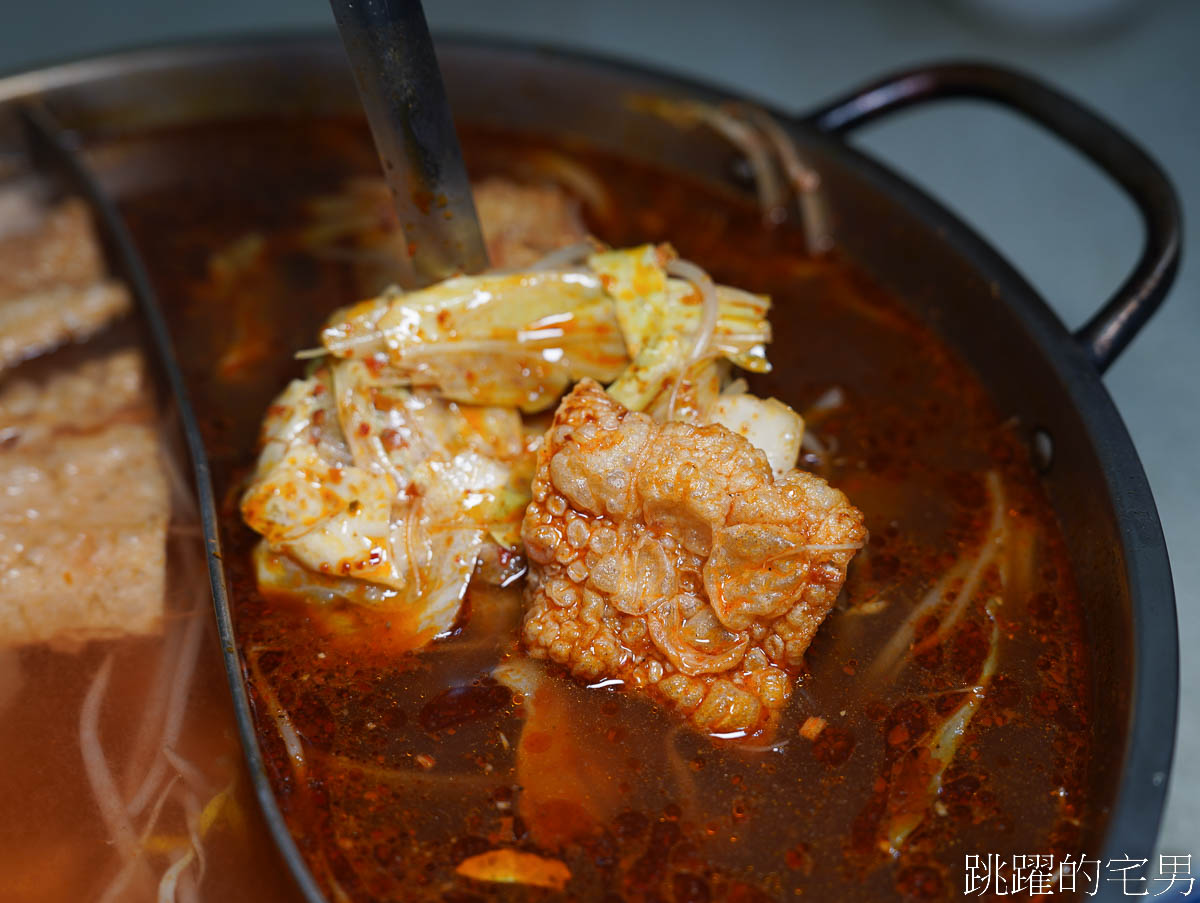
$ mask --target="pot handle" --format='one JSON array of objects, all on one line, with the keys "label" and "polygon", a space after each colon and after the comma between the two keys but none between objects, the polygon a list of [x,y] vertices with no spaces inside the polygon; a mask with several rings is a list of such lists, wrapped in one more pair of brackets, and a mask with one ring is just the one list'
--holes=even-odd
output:
[{"label": "pot handle", "polygon": [[1180,204],[1174,188],[1155,161],[1123,133],[1085,107],[1039,81],[1010,69],[987,64],[945,63],[896,73],[860,88],[807,115],[802,121],[824,134],[840,136],[892,112],[932,100],[962,97],[993,102],[1029,118],[1092,160],[1130,196],[1142,218],[1146,234],[1141,256],[1131,273],[1104,306],[1073,334],[1099,372],[1107,369],[1160,306],[1175,277],[1179,262],[1182,228]]}]

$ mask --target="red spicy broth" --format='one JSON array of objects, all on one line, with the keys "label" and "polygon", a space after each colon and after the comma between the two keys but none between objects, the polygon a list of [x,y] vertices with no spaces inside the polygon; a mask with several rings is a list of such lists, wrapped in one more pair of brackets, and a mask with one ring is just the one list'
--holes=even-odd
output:
[{"label": "red spicy broth", "polygon": [[[137,901],[207,899],[293,900],[296,894],[262,824],[237,739],[227,684],[212,621],[210,594],[199,523],[179,463],[175,464],[167,545],[167,584],[162,627],[144,635],[0,648],[0,898],[8,903],[57,903],[68,899]],[[0,389],[22,381],[38,382],[120,349],[136,348],[138,331],[129,317],[83,345],[68,347],[22,366],[0,379]],[[173,892],[161,897],[164,877],[189,850],[201,852],[208,866],[201,872],[191,859],[180,869]],[[170,451],[178,418],[160,414],[164,448]],[[107,798],[115,801],[117,814],[103,807]],[[93,537],[81,533],[75,540],[86,545]],[[60,581],[58,572],[45,574],[46,581]],[[19,526],[8,535],[20,540]]]},{"label": "red spicy broth", "polygon": [[[294,239],[313,199],[378,170],[366,129],[354,120],[247,122],[163,132],[94,149],[121,201],[163,300],[213,464],[240,649],[252,679],[258,730],[284,814],[320,884],[344,899],[542,899],[547,889],[475,881],[455,873],[463,859],[503,846],[561,861],[570,871],[569,898],[677,901],[780,899],[801,893],[823,899],[957,898],[966,854],[1076,853],[1094,841],[1096,815],[1086,796],[1088,673],[1079,607],[1058,529],[1014,426],[993,407],[973,373],[899,303],[842,258],[805,259],[800,236],[786,228],[766,229],[752,204],[723,190],[589,149],[557,146],[603,184],[609,201],[604,217],[589,210],[592,231],[613,246],[667,240],[722,282],[773,296],[773,375],[751,381],[752,390],[778,396],[803,413],[820,446],[803,459],[864,510],[872,539],[851,566],[843,597],[808,650],[806,671],[771,742],[738,744],[698,736],[648,700],[555,677],[530,700],[515,696],[487,676],[515,647],[521,612],[520,587],[473,589],[458,633],[412,656],[389,645],[387,621],[359,608],[325,609],[256,588],[250,556],[257,538],[241,521],[236,505],[265,409],[288,380],[303,371],[291,354],[310,345],[327,314],[359,297],[347,263],[306,252]],[[1002,563],[984,570],[960,622],[938,635],[943,606],[916,622],[893,669],[873,670],[908,615],[939,582],[951,598],[967,580],[998,510],[1007,531]],[[995,642],[998,662],[931,804],[898,786],[928,765],[929,738],[960,708],[984,669]],[[466,130],[463,138],[473,176],[529,173],[531,153],[547,144],[507,134]],[[528,824],[518,811],[520,795],[530,781],[549,782],[568,803],[559,823]],[[259,260],[230,280],[220,267],[250,241]],[[919,820],[890,856],[888,828],[914,811]],[[523,745],[541,766],[518,771],[517,751]],[[576,831],[576,809],[588,812],[595,829]],[[281,711],[294,734],[289,744],[278,730]]]}]

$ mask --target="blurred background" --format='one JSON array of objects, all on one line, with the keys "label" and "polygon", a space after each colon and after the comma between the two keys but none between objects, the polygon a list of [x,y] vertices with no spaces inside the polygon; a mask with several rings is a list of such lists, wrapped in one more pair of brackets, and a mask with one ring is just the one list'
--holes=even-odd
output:
[{"label": "blurred background", "polygon": [[[978,58],[1028,69],[1085,102],[1134,135],[1166,169],[1182,194],[1187,219],[1200,212],[1200,3],[1187,0],[1055,0],[843,0],[837,3],[706,0],[572,3],[561,0],[426,0],[426,13],[435,32],[472,33],[584,48],[709,80],[797,112],[889,69],[940,58]],[[933,192],[1012,259],[1071,327],[1084,321],[1122,281],[1140,249],[1141,236],[1134,208],[1085,161],[1009,114],[968,104],[950,103],[864,130],[856,141]],[[1108,385],[1140,451],[1159,505],[1175,572],[1182,646],[1182,711],[1171,794],[1160,843],[1162,852],[1200,854],[1200,692],[1200,664],[1191,652],[1200,647],[1200,348],[1200,238],[1187,238],[1182,271],[1165,308],[1106,376]],[[6,11],[0,34],[0,73],[132,45],[256,31],[333,27],[327,0],[211,0],[189,4],[144,0],[43,0]]]}]

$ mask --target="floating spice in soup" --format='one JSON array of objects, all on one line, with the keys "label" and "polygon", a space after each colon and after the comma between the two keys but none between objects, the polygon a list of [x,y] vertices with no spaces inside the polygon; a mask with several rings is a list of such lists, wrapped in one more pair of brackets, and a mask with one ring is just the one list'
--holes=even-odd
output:
[{"label": "floating spice in soup", "polygon": [[[474,177],[556,187],[593,235],[617,249],[669,243],[719,284],[771,298],[772,373],[745,376],[749,394],[778,399],[804,418],[799,467],[845,494],[870,530],[828,542],[854,554],[840,595],[788,679],[788,697],[767,730],[758,722],[723,739],[660,699],[628,690],[623,672],[585,672],[528,655],[526,592],[551,594],[548,571],[539,592],[517,575],[504,493],[491,492],[486,518],[454,529],[470,538],[476,561],[458,609],[412,649],[412,623],[347,591],[356,576],[268,561],[238,505],[254,480],[260,419],[290,379],[321,379],[328,360],[296,362],[335,311],[376,293],[385,278],[390,229],[365,176],[377,165],[366,132],[358,123],[331,120],[301,123],[259,122],[154,134],[114,149],[114,178],[150,158],[164,162],[168,186],[128,186],[122,201],[165,301],[213,461],[240,648],[250,680],[259,734],[282,808],[309,866],[331,899],[539,899],[558,892],[577,899],[779,900],[799,892],[820,899],[954,898],[965,853],[1072,853],[1093,843],[1097,816],[1086,799],[1087,671],[1079,608],[1058,530],[1013,426],[993,407],[974,375],[919,321],[837,253],[814,259],[798,230],[765,226],[758,208],[737,194],[593,150],[480,130],[463,133]],[[434,355],[400,406],[427,391],[450,421],[486,410],[487,370],[470,376]],[[529,400],[517,426],[509,419],[511,464],[550,426],[546,404]],[[691,636],[718,657],[732,646],[711,622],[696,622]],[[517,491],[529,472],[512,465],[493,486]],[[699,384],[661,400],[667,408],[693,405]],[[663,610],[665,627],[679,630],[692,609]],[[590,375],[568,367],[556,387]],[[502,462],[496,447],[471,451]]]}]

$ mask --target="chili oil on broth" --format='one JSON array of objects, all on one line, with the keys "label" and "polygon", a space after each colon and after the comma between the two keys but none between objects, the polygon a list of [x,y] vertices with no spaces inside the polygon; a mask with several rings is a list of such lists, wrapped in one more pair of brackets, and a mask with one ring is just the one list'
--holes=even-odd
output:
[{"label": "chili oil on broth", "polygon": [[[589,209],[590,228],[614,246],[667,240],[722,282],[773,296],[773,375],[752,381],[752,391],[779,396],[806,416],[824,451],[804,459],[865,512],[872,539],[851,568],[842,601],[816,635],[802,680],[773,739],[740,744],[699,737],[652,704],[610,688],[590,690],[556,676],[550,702],[522,699],[487,678],[494,665],[515,654],[521,590],[472,587],[457,633],[413,656],[396,652],[386,620],[355,606],[321,607],[257,589],[250,554],[258,538],[241,523],[235,501],[253,460],[260,416],[286,381],[302,371],[290,354],[308,345],[329,312],[358,298],[347,262],[307,254],[290,239],[308,200],[378,171],[367,133],[358,121],[256,122],[162,132],[93,149],[121,200],[163,300],[212,460],[240,648],[251,680],[258,731],[285,816],[319,882],[354,899],[541,898],[542,889],[468,881],[453,871],[462,859],[502,845],[561,859],[573,874],[566,891],[579,899],[764,899],[790,896],[949,899],[960,891],[964,853],[1068,853],[1091,841],[1093,814],[1085,796],[1087,670],[1078,603],[1055,522],[1012,423],[1002,422],[975,376],[919,322],[845,260],[806,260],[799,234],[768,228],[742,198],[631,161],[563,145],[556,148],[584,165],[609,194],[604,215]],[[991,518],[988,472],[999,478],[1010,545],[1005,588],[991,568],[962,621],[937,643],[935,616],[912,625],[917,654],[884,680],[871,665],[907,616],[950,569],[977,556]],[[880,849],[898,806],[890,785],[978,681],[993,633],[984,600],[994,597],[1000,662],[930,808],[894,857]],[[567,747],[563,761],[591,781],[588,797],[539,828],[520,816],[516,752],[523,730],[549,710]],[[528,171],[544,141],[466,129],[464,147],[474,177]],[[225,284],[213,254],[258,241],[257,264]],[[798,734],[810,715],[828,722],[814,742]],[[843,402],[823,409],[835,387]]]}]

